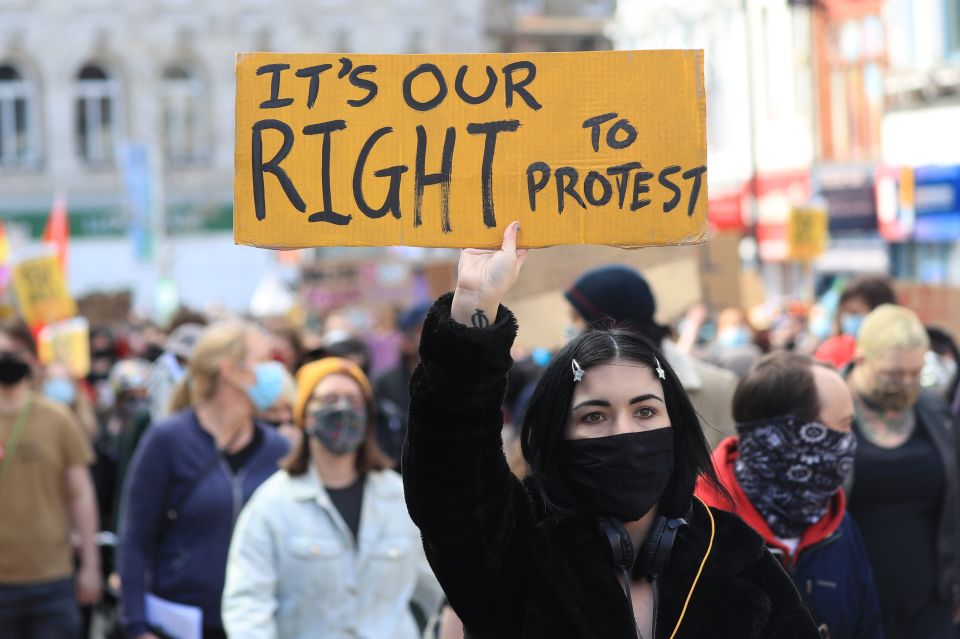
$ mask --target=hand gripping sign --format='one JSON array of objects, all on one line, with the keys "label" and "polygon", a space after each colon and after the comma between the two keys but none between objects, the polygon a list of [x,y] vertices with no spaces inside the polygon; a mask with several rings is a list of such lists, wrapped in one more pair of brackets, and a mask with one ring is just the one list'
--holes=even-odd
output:
[{"label": "hand gripping sign", "polygon": [[527,247],[587,243],[630,247],[697,243],[704,240],[707,226],[705,99],[700,50],[526,54],[420,55],[359,55],[255,53],[238,55],[237,70],[234,230],[236,243],[282,249],[321,246],[386,246],[499,247],[504,225],[518,218],[523,223],[522,243]]}]

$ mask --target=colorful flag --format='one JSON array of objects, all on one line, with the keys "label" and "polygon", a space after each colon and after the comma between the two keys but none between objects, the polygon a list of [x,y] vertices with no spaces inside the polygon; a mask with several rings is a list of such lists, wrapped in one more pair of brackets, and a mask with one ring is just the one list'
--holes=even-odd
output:
[{"label": "colorful flag", "polygon": [[0,291],[5,290],[10,283],[12,272],[12,268],[10,262],[10,247],[5,224],[0,221]]},{"label": "colorful flag", "polygon": [[55,249],[60,269],[66,279],[67,275],[69,231],[66,198],[62,193],[56,195],[43,235],[43,242],[52,245]]}]

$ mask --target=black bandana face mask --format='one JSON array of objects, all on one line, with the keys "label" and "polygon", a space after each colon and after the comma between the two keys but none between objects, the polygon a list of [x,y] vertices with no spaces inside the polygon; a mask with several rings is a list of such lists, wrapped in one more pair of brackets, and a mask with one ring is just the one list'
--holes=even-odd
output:
[{"label": "black bandana face mask", "polygon": [[833,497],[851,471],[856,447],[856,439],[854,433],[836,431],[818,422],[802,423],[794,416],[786,416],[777,419],[736,425],[739,435],[739,455],[734,467],[737,480],[753,505],[778,537],[788,539],[800,537],[805,529],[819,521],[826,513]]},{"label": "black bandana face mask", "polygon": [[668,428],[596,438],[565,440],[561,446],[561,469],[566,485],[576,500],[577,511],[600,518],[612,518],[626,522],[639,520],[659,501],[673,470],[673,428]]}]

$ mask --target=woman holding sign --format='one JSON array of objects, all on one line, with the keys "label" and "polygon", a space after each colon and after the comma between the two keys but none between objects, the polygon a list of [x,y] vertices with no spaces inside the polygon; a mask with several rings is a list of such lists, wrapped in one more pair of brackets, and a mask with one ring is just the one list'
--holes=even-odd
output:
[{"label": "woman holding sign", "polygon": [[521,437],[530,477],[522,483],[510,473],[501,447],[501,406],[517,323],[511,312],[498,304],[516,280],[525,252],[516,249],[519,224],[509,226],[500,251],[465,250],[461,253],[457,291],[439,298],[427,317],[420,343],[421,362],[411,380],[410,424],[403,457],[405,491],[409,513],[421,530],[428,559],[470,637],[628,638],[814,638],[820,636],[790,579],[756,535],[736,517],[708,508],[692,495],[701,473],[717,484],[698,419],[673,370],[654,344],[625,329],[590,332],[570,342],[548,365],[525,414]]}]

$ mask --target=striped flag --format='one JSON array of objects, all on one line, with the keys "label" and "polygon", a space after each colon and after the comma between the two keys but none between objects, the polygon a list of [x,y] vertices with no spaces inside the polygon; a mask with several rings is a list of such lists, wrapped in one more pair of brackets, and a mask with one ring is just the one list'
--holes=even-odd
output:
[{"label": "striped flag", "polygon": [[63,194],[57,194],[54,201],[43,235],[43,242],[51,245],[55,248],[61,272],[67,278],[69,231],[66,198]]}]

